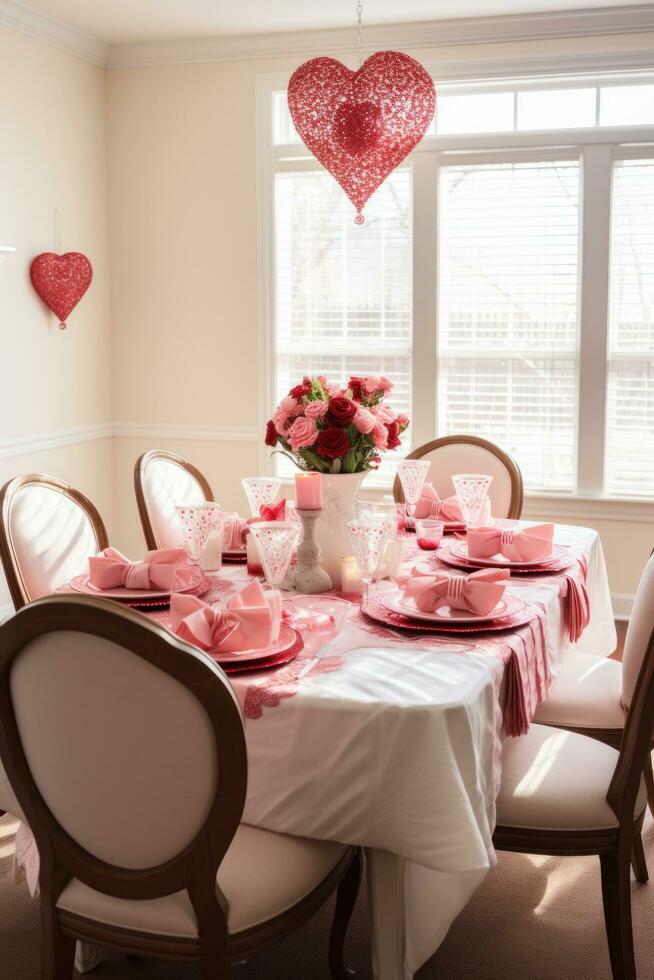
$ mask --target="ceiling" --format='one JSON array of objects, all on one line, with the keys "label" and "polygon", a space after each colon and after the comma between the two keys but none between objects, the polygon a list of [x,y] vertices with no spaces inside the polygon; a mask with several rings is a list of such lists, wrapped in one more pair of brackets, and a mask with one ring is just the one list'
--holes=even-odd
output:
[{"label": "ceiling", "polygon": [[[30,0],[23,4],[59,22],[107,43],[141,42],[345,27],[355,24],[355,0],[223,0],[87,0]],[[607,8],[608,3],[596,0],[364,0],[364,24],[403,23],[441,19]],[[650,0],[611,0],[610,7],[645,6]]]}]

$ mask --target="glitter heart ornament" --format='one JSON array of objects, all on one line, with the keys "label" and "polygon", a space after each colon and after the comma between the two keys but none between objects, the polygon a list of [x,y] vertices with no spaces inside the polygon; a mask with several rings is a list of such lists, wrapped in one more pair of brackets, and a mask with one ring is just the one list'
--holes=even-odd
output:
[{"label": "glitter heart ornament", "polygon": [[93,272],[91,262],[84,254],[76,252],[71,252],[61,255],[54,253],[42,253],[33,260],[30,269],[30,277],[34,289],[46,305],[59,319],[61,329],[65,328],[67,318],[85,294],[92,280]]},{"label": "glitter heart ornament", "polygon": [[359,222],[363,220],[361,212],[371,195],[415,147],[424,135],[434,115],[436,96],[433,79],[416,60],[400,52],[382,51],[372,55],[355,72],[333,58],[319,57],[306,62],[293,73],[288,86],[288,105],[297,131],[303,142],[325,168],[333,175],[357,209]]}]

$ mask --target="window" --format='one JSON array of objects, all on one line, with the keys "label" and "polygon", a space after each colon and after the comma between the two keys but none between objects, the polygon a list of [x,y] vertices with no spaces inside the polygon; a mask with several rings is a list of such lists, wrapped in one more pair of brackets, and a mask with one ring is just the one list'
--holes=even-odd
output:
[{"label": "window", "polygon": [[438,403],[439,434],[472,433],[494,440],[519,459],[525,481],[532,489],[573,490],[575,474],[579,204],[579,161],[540,162],[443,166],[440,171],[439,206],[440,219]]},{"label": "window", "polygon": [[654,495],[654,160],[630,159],[616,162],[614,169],[610,285],[609,350],[605,479],[608,492]]},{"label": "window", "polygon": [[[386,181],[366,206],[366,223],[357,227],[351,202],[302,144],[293,126],[282,84],[264,91],[267,152],[263,153],[261,195],[264,217],[264,307],[274,370],[267,379],[266,410],[308,370],[339,379],[364,371],[388,374],[395,384],[394,405],[413,419],[402,450],[448,433],[473,432],[493,440],[517,457],[528,492],[654,497],[654,283],[654,75],[644,72],[590,76],[576,75],[438,83],[437,117],[410,159]],[[387,456],[379,477],[388,485],[396,463]]]}]

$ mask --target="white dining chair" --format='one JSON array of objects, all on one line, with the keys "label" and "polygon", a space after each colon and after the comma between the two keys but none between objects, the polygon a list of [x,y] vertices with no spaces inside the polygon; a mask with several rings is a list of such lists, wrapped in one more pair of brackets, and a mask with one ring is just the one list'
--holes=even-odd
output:
[{"label": "white dining chair", "polygon": [[[558,668],[558,673],[547,698],[536,710],[534,720],[539,723],[581,733],[618,748],[622,739],[627,710],[630,706],[651,633],[654,628],[654,554],[648,561],[641,575],[625,637],[622,663],[571,650],[566,653]],[[651,756],[648,752],[644,761],[644,773],[650,810],[654,814],[654,779]]]},{"label": "white dining chair", "polygon": [[107,532],[98,510],[82,493],[59,479],[43,474],[27,474],[8,481],[0,491],[0,557],[11,596],[16,610],[35,599],[51,593],[57,586],[88,570],[88,557],[109,546]]},{"label": "white dining chair", "polygon": [[343,980],[350,975],[343,963],[343,943],[360,881],[360,852],[340,843],[291,837],[241,823],[247,780],[246,744],[241,710],[226,676],[210,658],[134,611],[88,596],[47,597],[26,607],[0,628],[0,750],[7,773],[38,845],[44,979],[57,980],[72,977],[75,939],[127,954],[199,961],[201,978],[215,980],[231,977],[230,963],[255,952],[303,924],[338,890],[330,947],[331,977]]},{"label": "white dining chair", "polygon": [[205,476],[193,465],[174,453],[153,449],[139,457],[135,464],[134,481],[138,510],[148,549],[178,547],[182,540],[182,528],[175,508],[177,504],[190,501],[197,502],[214,499],[212,490]]},{"label": "white dining chair", "polygon": [[[459,473],[482,473],[494,477],[488,493],[493,517],[517,519],[521,516],[523,500],[523,482],[519,467],[511,456],[490,441],[471,435],[451,435],[434,440],[412,451],[406,458],[429,460],[431,464],[425,481],[432,483],[441,498],[453,495],[452,475]],[[396,476],[393,490],[396,502],[405,502],[400,480]]]},{"label": "white dining chair", "polygon": [[630,861],[634,852],[644,867],[641,833],[648,793],[642,773],[650,750],[654,718],[654,632],[650,633],[629,708],[620,750],[580,733],[534,724],[524,736],[504,739],[502,750],[502,781],[497,803],[497,823],[493,842],[499,850],[548,855],[599,855],[605,922],[614,980],[636,980],[631,913]]}]

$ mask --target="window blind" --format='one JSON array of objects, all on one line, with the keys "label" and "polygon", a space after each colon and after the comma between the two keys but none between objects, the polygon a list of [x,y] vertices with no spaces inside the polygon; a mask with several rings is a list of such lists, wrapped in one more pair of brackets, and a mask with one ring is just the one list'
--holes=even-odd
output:
[{"label": "window blind", "polygon": [[438,300],[439,373],[438,378],[439,434],[473,433],[494,441],[517,458],[528,489],[573,491],[576,478],[577,362],[578,338],[579,160],[556,160],[539,162],[481,163],[442,166],[440,171]]},{"label": "window blind", "polygon": [[654,159],[632,159],[615,162],[613,178],[612,226],[610,281],[609,349],[605,463],[605,489],[610,493],[652,496],[654,490]]},{"label": "window blind", "polygon": [[[365,206],[366,223],[358,227],[354,222],[354,209],[332,177],[323,171],[303,171],[277,172],[275,179],[276,348],[277,401],[306,374],[325,374],[333,382],[346,382],[350,374],[386,375],[395,384],[390,402],[397,411],[411,413],[411,176],[408,168],[394,172]],[[384,472],[391,470],[399,454],[386,453]],[[403,451],[410,449],[410,430],[403,437]]]}]

